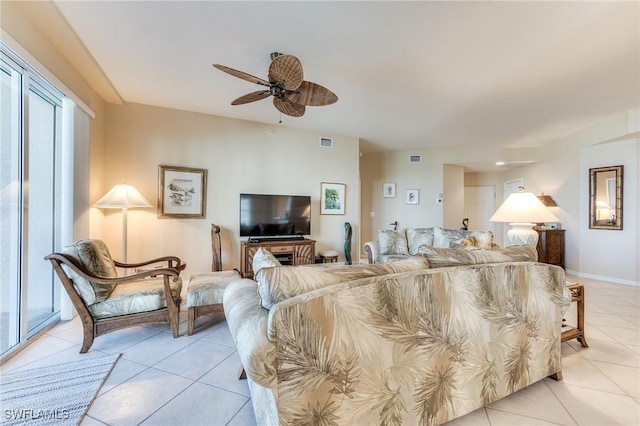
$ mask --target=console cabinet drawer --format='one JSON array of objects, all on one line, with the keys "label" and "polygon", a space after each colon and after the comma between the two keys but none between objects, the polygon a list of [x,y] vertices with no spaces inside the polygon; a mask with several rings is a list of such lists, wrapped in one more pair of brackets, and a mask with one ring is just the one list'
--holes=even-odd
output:
[{"label": "console cabinet drawer", "polygon": [[283,254],[292,253],[293,251],[293,246],[291,245],[288,245],[284,246],[274,246],[266,248],[271,252],[271,253],[275,255],[278,254]]}]

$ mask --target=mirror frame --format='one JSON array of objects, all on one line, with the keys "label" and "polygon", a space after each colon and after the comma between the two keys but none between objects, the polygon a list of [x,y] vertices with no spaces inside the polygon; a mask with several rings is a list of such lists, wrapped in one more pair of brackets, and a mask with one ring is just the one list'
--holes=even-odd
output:
[{"label": "mirror frame", "polygon": [[[589,183],[589,229],[619,230],[623,230],[623,165],[615,166],[595,168],[589,168],[589,174],[590,178]],[[608,221],[598,220],[598,209],[596,203],[597,200],[606,197],[610,199],[611,194],[599,194],[597,189],[609,185],[609,182],[604,181],[604,185],[598,185],[598,178],[600,174],[608,173],[609,172],[614,172],[616,177],[608,179],[614,179],[615,185],[615,207],[611,210],[614,210],[614,221]]]}]

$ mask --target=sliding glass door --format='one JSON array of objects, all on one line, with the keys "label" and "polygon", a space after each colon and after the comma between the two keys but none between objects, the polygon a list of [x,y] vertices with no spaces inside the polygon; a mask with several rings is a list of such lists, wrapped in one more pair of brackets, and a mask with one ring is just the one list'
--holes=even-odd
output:
[{"label": "sliding glass door", "polygon": [[0,135],[1,139],[0,156],[0,319],[0,353],[4,354],[37,332],[58,316],[60,303],[59,287],[54,279],[52,268],[42,258],[53,251],[60,239],[61,209],[60,201],[61,166],[62,96],[56,89],[3,50],[0,65]]}]

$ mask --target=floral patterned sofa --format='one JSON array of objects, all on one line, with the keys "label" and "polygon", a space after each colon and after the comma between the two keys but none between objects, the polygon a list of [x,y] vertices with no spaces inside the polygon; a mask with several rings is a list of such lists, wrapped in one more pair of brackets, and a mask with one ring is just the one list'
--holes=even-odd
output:
[{"label": "floral patterned sofa", "polygon": [[453,248],[463,245],[473,246],[483,248],[497,248],[493,241],[493,233],[489,231],[467,231],[441,228],[436,226],[427,228],[410,228],[395,230],[378,230],[377,234],[378,240],[366,242],[364,247],[369,263],[387,263],[402,259],[418,254],[419,248],[424,245],[440,248]]},{"label": "floral patterned sofa", "polygon": [[387,264],[341,266],[336,264],[288,267],[270,266],[259,269],[255,280],[241,279],[230,284],[224,294],[224,310],[247,377],[257,422],[262,425],[307,424],[359,425],[363,424],[436,425],[461,416],[551,375],[561,380],[560,334],[564,272],[561,268],[536,262],[535,249],[526,245],[502,250],[466,250],[426,247],[421,255]]}]

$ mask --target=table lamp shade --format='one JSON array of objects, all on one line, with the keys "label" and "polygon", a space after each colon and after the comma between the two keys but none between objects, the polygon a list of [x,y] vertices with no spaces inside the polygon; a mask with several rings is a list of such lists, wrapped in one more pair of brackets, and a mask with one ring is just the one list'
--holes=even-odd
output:
[{"label": "table lamp shade", "polygon": [[536,231],[532,229],[535,223],[556,222],[560,220],[532,193],[526,192],[511,193],[490,219],[491,222],[505,222],[511,224],[511,228],[507,234],[507,245],[516,245],[527,244],[535,246],[538,240],[538,235]]},{"label": "table lamp shade", "polygon": [[101,208],[122,208],[151,207],[152,205],[145,199],[143,195],[132,186],[127,184],[119,184],[115,186],[99,200],[94,205],[94,207]]}]

